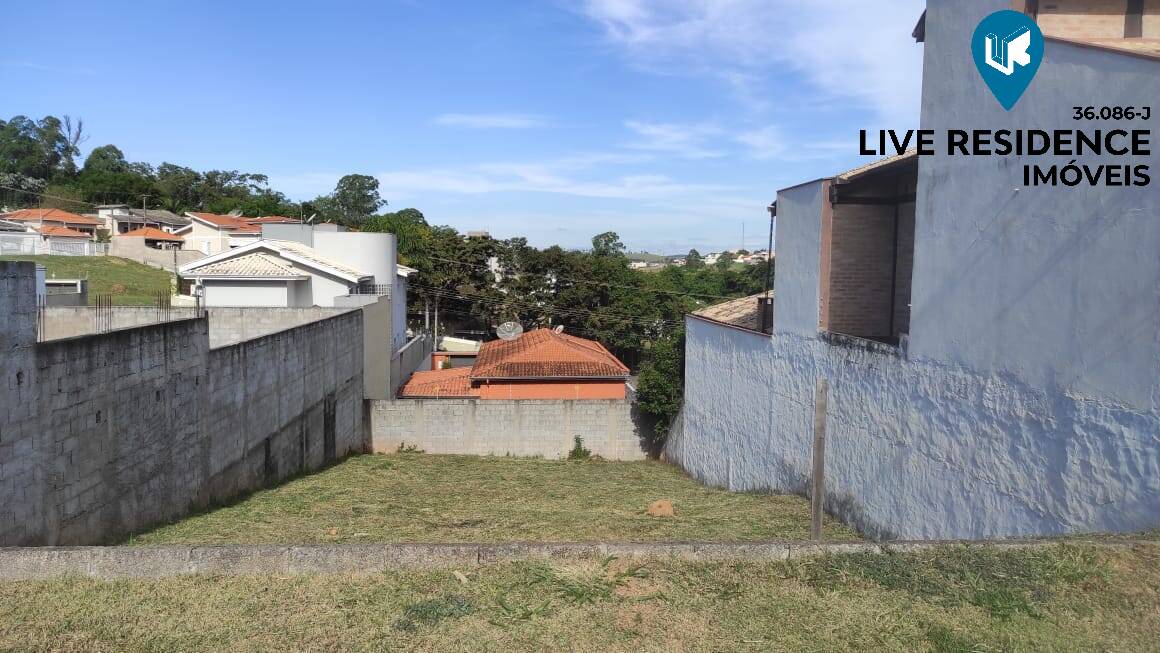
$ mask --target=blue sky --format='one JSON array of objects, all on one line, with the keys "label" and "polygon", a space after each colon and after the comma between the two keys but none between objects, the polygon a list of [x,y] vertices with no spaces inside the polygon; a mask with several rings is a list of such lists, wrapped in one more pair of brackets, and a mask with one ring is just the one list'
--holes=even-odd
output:
[{"label": "blue sky", "polygon": [[738,247],[744,222],[749,249],[765,246],[766,207],[777,189],[859,164],[857,130],[917,127],[922,48],[909,37],[924,0],[637,0],[438,2],[433,0],[124,2],[47,2],[7,6],[8,29],[0,59],[1,115],[80,115],[91,137],[86,148],[113,142],[132,160],[267,173],[274,187],[299,200],[330,191],[339,176],[353,172],[376,175],[392,208],[419,207],[432,223],[489,230],[497,237],[524,235],[535,245],[585,246],[593,234],[614,229],[631,249],[668,253]]}]

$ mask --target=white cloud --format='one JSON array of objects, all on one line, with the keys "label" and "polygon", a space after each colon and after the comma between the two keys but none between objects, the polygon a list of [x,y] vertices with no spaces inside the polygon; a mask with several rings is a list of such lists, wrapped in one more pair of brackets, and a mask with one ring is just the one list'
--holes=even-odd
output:
[{"label": "white cloud", "polygon": [[477,114],[455,113],[446,113],[436,117],[433,121],[436,125],[480,129],[529,129],[546,127],[551,123],[543,117],[531,114],[509,113],[483,113]]},{"label": "white cloud", "polygon": [[924,8],[924,0],[892,0],[888,2],[867,2],[863,0],[817,0],[809,3],[798,0],[586,0],[580,9],[584,15],[601,25],[608,40],[622,49],[633,63],[645,69],[711,76],[722,80],[742,99],[769,106],[764,97],[776,95],[760,81],[787,70],[804,78],[821,96],[818,101],[829,102],[835,98],[853,100],[887,120],[914,122],[917,116],[921,82],[922,48],[911,40],[909,30]]},{"label": "white cloud", "polygon": [[628,148],[670,154],[689,159],[701,159],[721,157],[724,153],[711,147],[708,141],[720,137],[722,131],[718,126],[711,124],[688,124],[656,123],[637,121],[628,121],[624,125],[637,134],[638,139],[628,144]]}]

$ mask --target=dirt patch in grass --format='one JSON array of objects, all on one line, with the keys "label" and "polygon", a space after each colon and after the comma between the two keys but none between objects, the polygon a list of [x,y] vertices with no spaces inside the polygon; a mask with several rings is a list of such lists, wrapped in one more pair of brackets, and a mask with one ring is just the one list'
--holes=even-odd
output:
[{"label": "dirt patch in grass", "polygon": [[[742,541],[807,538],[809,533],[809,503],[796,496],[734,493],[701,485],[673,466],[653,461],[628,462],[556,461],[515,458],[397,454],[357,456],[326,470],[253,495],[233,505],[183,520],[131,538],[130,544],[223,543],[446,542],[563,541]],[[663,498],[673,501],[675,517],[658,518],[647,515],[648,503]],[[829,540],[857,539],[855,532],[827,518],[824,533]]]},{"label": "dirt patch in grass", "polygon": [[168,294],[172,292],[171,276],[168,272],[127,259],[109,256],[68,256],[38,255],[34,256],[2,256],[0,260],[33,261],[45,266],[47,276],[65,279],[85,278],[89,279],[89,298],[91,304],[98,294],[110,294],[115,305],[154,305],[158,291]]},{"label": "dirt patch in grass", "polygon": [[[1160,545],[1115,550],[1065,544],[1031,550],[996,550],[985,547],[954,547],[890,556],[881,565],[857,554],[789,562],[692,563],[669,560],[586,559],[560,564],[520,563],[461,570],[399,571],[360,576],[252,577],[193,577],[107,582],[85,579],[0,584],[0,650],[117,651],[415,650],[802,651],[860,650],[911,651],[1089,650],[1154,651],[1160,638]],[[1029,609],[997,610],[973,596],[1019,595]]]}]

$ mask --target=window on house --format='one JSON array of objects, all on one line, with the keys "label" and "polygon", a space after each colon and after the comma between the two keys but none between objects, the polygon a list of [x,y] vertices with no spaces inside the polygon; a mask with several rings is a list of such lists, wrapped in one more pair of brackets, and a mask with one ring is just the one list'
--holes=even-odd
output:
[{"label": "window on house", "polygon": [[1160,39],[1160,0],[1013,0],[1012,7],[1033,17],[1045,35],[1075,40],[1103,42],[1121,39]]},{"label": "window on house", "polygon": [[824,331],[895,344],[909,331],[912,265],[914,253],[915,214],[915,193],[917,178],[917,158],[912,154],[853,171],[829,182],[829,198],[822,215],[822,257],[820,274],[821,288],[819,326]]}]

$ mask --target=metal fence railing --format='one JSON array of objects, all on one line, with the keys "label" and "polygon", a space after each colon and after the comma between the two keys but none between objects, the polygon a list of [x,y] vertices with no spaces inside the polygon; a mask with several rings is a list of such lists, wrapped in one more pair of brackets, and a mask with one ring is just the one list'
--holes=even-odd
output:
[{"label": "metal fence railing", "polygon": [[55,255],[78,256],[104,256],[108,254],[109,244],[75,238],[46,238],[34,233],[18,234],[0,234],[0,255]]}]

